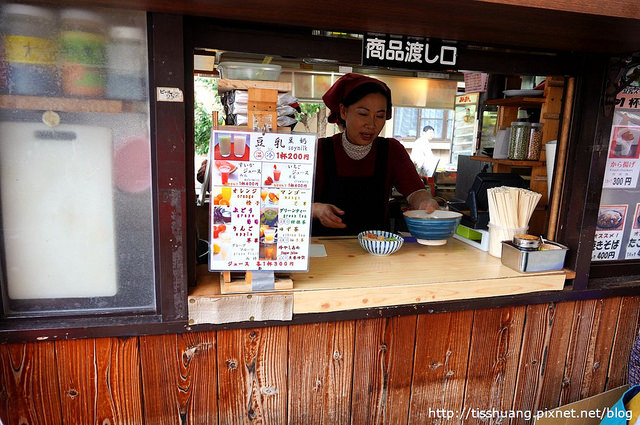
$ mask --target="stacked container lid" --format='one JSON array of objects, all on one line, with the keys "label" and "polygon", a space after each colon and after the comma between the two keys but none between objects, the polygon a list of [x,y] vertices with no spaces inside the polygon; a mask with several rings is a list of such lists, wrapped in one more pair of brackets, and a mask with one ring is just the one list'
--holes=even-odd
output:
[{"label": "stacked container lid", "polygon": [[56,63],[56,18],[53,12],[45,8],[20,4],[6,4],[2,9],[3,14],[4,52],[6,60],[7,74],[7,90],[10,94],[55,96],[59,93],[58,78]]},{"label": "stacked container lid", "polygon": [[20,4],[7,4],[1,7],[0,32],[3,36],[0,46],[0,92],[16,95],[39,96],[61,96],[143,100],[147,97],[146,76],[146,37],[143,28],[138,26],[109,26],[102,14],[89,10],[73,8],[58,11],[52,8]]},{"label": "stacked container lid", "polygon": [[146,91],[144,73],[146,64],[145,59],[145,37],[141,28],[124,26],[113,26],[109,33],[111,41],[107,48],[107,69],[108,67],[106,94],[108,98],[139,100],[144,99]]},{"label": "stacked container lid", "polygon": [[60,12],[60,32],[59,36],[60,50],[60,57],[62,68],[62,85],[64,94],[74,96],[86,96],[99,97],[104,95],[105,85],[106,44],[106,27],[100,15],[90,11],[78,9],[65,9]]}]

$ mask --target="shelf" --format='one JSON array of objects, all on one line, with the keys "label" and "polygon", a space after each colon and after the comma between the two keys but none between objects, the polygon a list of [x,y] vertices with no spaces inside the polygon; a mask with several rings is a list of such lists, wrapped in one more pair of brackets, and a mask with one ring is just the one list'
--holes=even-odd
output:
[{"label": "shelf", "polygon": [[[250,132],[259,131],[251,129],[246,125],[242,126],[230,125],[220,125],[212,128],[213,130],[226,131],[235,131]],[[292,129],[289,127],[277,127],[276,132],[286,134],[292,133]]]},{"label": "shelf", "polygon": [[510,97],[512,98],[494,99],[485,101],[485,105],[510,106],[517,107],[521,106],[526,107],[538,107],[542,106],[545,102],[547,98],[541,97]]},{"label": "shelf", "polygon": [[520,160],[500,159],[496,159],[484,156],[471,156],[470,159],[473,160],[505,165],[514,166],[522,166],[535,167],[544,166],[546,162],[540,161]]},{"label": "shelf", "polygon": [[145,112],[147,103],[144,101],[129,101],[97,99],[71,98],[40,97],[36,96],[5,95],[0,95],[0,109],[9,109],[32,110],[45,111],[50,110],[58,112],[114,113],[116,114],[128,112]]},{"label": "shelf", "polygon": [[268,81],[244,80],[218,79],[218,92],[222,93],[234,90],[247,90],[250,88],[271,89],[275,89],[279,92],[290,92],[292,89],[292,85],[290,82]]}]

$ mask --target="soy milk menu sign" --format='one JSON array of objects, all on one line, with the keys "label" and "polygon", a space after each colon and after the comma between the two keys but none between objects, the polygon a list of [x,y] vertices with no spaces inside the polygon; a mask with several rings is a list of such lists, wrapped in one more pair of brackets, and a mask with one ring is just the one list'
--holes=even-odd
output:
[{"label": "soy milk menu sign", "polygon": [[214,130],[211,139],[212,186],[211,195],[209,269],[213,271],[234,270],[273,270],[306,271],[308,267],[313,177],[314,173],[316,136],[311,134],[287,134]]}]

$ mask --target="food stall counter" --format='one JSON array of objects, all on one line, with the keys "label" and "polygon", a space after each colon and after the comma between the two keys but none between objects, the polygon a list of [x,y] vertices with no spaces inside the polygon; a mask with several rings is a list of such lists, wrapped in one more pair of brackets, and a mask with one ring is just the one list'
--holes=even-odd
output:
[{"label": "food stall counter", "polygon": [[291,273],[294,288],[279,291],[232,294],[222,294],[220,290],[220,274],[207,271],[205,266],[198,270],[198,284],[189,293],[190,324],[219,323],[250,320],[290,320],[293,314],[332,312],[378,307],[523,294],[532,292],[562,290],[568,273],[564,270],[544,272],[522,273],[502,265],[500,259],[455,239],[449,239],[444,246],[424,246],[409,240],[394,254],[383,257],[371,255],[362,249],[356,237],[313,237],[311,251],[324,250],[327,256],[311,256],[308,273]]}]

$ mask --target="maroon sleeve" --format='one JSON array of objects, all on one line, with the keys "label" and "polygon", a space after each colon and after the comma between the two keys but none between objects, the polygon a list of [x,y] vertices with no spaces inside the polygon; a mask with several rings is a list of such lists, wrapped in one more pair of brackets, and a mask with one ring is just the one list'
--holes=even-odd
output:
[{"label": "maroon sleeve", "polygon": [[425,185],[417,172],[409,154],[401,143],[395,139],[389,138],[389,161],[388,166],[390,170],[391,185],[396,187],[396,189],[406,197],[415,191],[421,189],[425,189]]},{"label": "maroon sleeve", "polygon": [[324,182],[324,163],[323,144],[322,139],[317,139],[317,144],[315,160],[316,160],[314,176],[314,191],[313,202],[322,202],[321,196],[323,188]]}]

